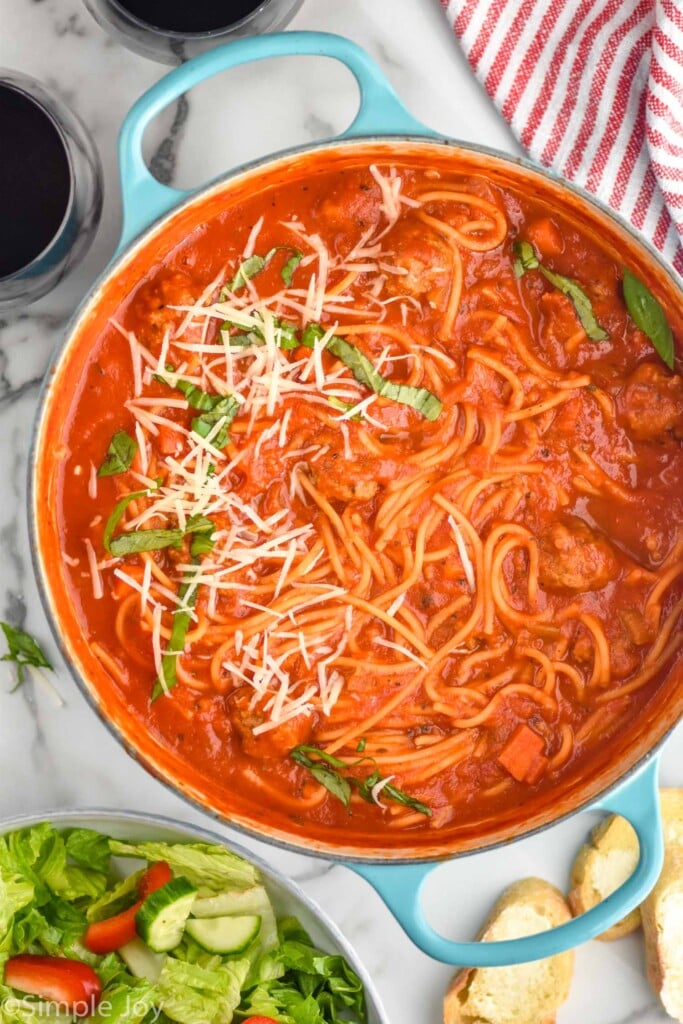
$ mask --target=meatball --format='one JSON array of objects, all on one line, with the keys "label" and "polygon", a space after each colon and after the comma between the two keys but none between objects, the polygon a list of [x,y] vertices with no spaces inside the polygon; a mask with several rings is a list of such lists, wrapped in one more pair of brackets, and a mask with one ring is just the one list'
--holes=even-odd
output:
[{"label": "meatball", "polygon": [[263,733],[255,735],[253,729],[267,721],[268,717],[258,706],[250,707],[254,692],[249,688],[240,688],[232,694],[229,701],[232,721],[246,754],[260,758],[280,758],[288,755],[295,746],[306,743],[310,736],[314,722],[310,715],[302,713]]},{"label": "meatball", "polygon": [[621,397],[621,404],[625,421],[632,436],[638,440],[654,440],[661,437],[666,431],[673,431],[677,437],[683,437],[683,381],[680,375],[672,375],[664,367],[654,363],[647,362],[640,364],[631,376]]},{"label": "meatball", "polygon": [[395,294],[409,294],[420,300],[426,300],[438,307],[442,306],[447,298],[451,278],[452,252],[447,242],[425,225],[419,223],[401,222],[388,238],[387,243],[394,254],[390,261],[400,272],[389,276],[386,287]]},{"label": "meatball", "polygon": [[135,313],[146,324],[141,338],[148,344],[161,338],[167,329],[176,327],[186,315],[183,311],[171,307],[194,304],[196,287],[189,276],[181,272],[175,272],[154,280],[143,287],[136,296],[133,308]]},{"label": "meatball", "polygon": [[353,448],[353,462],[349,463],[340,447],[339,434],[335,431],[320,427],[314,437],[308,439],[308,443],[315,443],[328,448],[323,455],[310,462],[309,469],[313,482],[320,492],[328,498],[346,503],[354,501],[361,502],[371,500],[378,491],[376,459],[372,458],[362,449]]},{"label": "meatball", "polygon": [[616,556],[607,540],[577,517],[567,516],[561,521],[553,523],[539,538],[539,582],[543,589],[553,591],[581,591],[601,589],[618,575],[619,565]]}]

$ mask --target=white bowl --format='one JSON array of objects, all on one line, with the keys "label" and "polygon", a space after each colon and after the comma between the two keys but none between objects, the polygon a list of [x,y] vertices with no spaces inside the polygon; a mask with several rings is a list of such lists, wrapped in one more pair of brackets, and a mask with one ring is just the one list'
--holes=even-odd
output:
[{"label": "white bowl", "polygon": [[72,811],[25,815],[0,822],[0,835],[22,828],[30,827],[44,821],[49,821],[57,828],[77,827],[94,829],[118,839],[145,840],[172,842],[198,840],[224,846],[257,866],[261,872],[277,916],[294,915],[299,919],[317,947],[326,952],[343,955],[364,984],[367,1006],[368,1024],[390,1024],[372,982],[351,946],[334,923],[326,915],[296,884],[279,873],[259,857],[237,844],[227,842],[215,833],[197,826],[175,822],[163,816],[95,809],[85,809]]}]

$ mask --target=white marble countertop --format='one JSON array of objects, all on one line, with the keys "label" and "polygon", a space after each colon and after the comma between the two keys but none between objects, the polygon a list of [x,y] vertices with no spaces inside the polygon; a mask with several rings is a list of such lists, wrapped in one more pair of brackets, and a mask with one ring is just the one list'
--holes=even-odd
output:
[{"label": "white marble countertop", "polygon": [[[162,787],[131,760],[92,713],[59,660],[40,605],[30,565],[25,509],[25,487],[27,452],[41,377],[68,317],[113,252],[121,225],[115,147],[118,128],[128,107],[167,70],[128,51],[106,37],[77,0],[0,0],[0,65],[32,74],[62,95],[82,117],[93,134],[105,167],[105,203],[101,228],[86,261],[58,289],[25,312],[0,319],[0,474],[5,482],[0,511],[1,618],[21,624],[42,640],[58,667],[56,684],[65,702],[61,709],[32,682],[10,695],[11,667],[0,667],[0,819],[17,813],[94,806],[158,812],[179,820],[202,821],[203,817]],[[227,73],[193,91],[186,103],[167,113],[150,133],[149,150],[159,171],[180,186],[199,184],[242,160],[342,129],[352,119],[355,92],[349,73],[329,62],[286,59]],[[515,141],[469,72],[435,0],[306,0],[291,27],[343,33],[369,49],[410,109],[419,118],[444,133],[514,152]],[[354,944],[378,986],[392,1024],[436,1024],[441,1019],[440,1000],[451,970],[418,952],[368,885],[344,868],[245,841],[276,866],[296,877],[330,914]],[[500,852],[471,857],[443,867],[427,884],[426,901],[434,923],[454,938],[468,938],[503,885],[522,875],[538,874],[564,886],[572,853],[592,822],[587,815]],[[649,1024],[666,1019],[645,981],[640,938],[636,936],[611,944],[592,943],[578,951],[572,997],[559,1013],[559,1024]],[[683,731],[680,727],[663,754],[663,781],[683,785]],[[272,95],[279,97],[275,116]]]}]

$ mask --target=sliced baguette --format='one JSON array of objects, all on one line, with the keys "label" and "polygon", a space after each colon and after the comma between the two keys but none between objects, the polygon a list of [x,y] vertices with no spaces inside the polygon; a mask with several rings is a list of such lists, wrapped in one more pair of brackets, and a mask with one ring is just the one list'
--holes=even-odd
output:
[{"label": "sliced baguette", "polygon": [[[454,976],[444,999],[444,1024],[554,1024],[557,1010],[568,996],[573,970],[574,957],[572,951],[546,959],[507,967],[468,969],[460,971]],[[571,920],[571,913],[561,892],[543,879],[529,878],[512,884],[496,903],[479,936],[483,942],[516,938],[546,930]]]},{"label": "sliced baguette", "polygon": [[657,884],[642,906],[642,915],[648,979],[660,998],[666,1012],[677,1021],[683,1022],[683,790],[661,790],[665,843],[665,860],[663,869]]},{"label": "sliced baguette", "polygon": [[[639,857],[639,845],[635,831],[628,821],[617,815],[611,815],[592,830],[588,843],[583,845],[573,863],[570,877],[571,885],[568,900],[573,913],[576,917],[597,905],[610,895],[626,881],[636,868]],[[603,941],[611,941],[635,931],[641,924],[640,908],[635,909],[597,938]]]},{"label": "sliced baguette", "polygon": [[664,788],[659,791],[665,844],[669,846],[674,845],[683,845],[683,788]]}]

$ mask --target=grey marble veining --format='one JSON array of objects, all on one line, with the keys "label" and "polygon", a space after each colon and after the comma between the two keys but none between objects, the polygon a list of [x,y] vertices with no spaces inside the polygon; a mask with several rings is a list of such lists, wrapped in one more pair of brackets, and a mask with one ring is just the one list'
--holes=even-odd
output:
[{"label": "grey marble veining", "polygon": [[[64,706],[32,681],[13,694],[11,668],[0,665],[0,818],[21,812],[90,806],[138,809],[205,824],[208,820],[155,781],[127,756],[87,704],[61,662],[45,622],[32,574],[25,515],[26,462],[41,378],[71,314],[115,250],[120,229],[121,209],[115,141],[122,118],[137,97],[167,70],[125,50],[102,33],[78,0],[0,0],[0,64],[37,76],[71,105],[90,128],[104,165],[104,214],[96,241],[82,265],[52,293],[21,314],[0,319],[0,617],[29,629],[42,640],[58,668],[53,681]],[[161,180],[182,187],[201,183],[233,165],[277,148],[339,132],[352,118],[356,101],[354,86],[345,70],[315,60],[255,65],[232,72],[198,88],[159,118],[145,142],[147,156]],[[377,60],[413,114],[443,133],[516,152],[512,137],[470,73],[445,24],[436,0],[306,0],[291,27],[339,32],[363,44]],[[437,1024],[450,969],[417,952],[369,885],[342,866],[239,839],[299,881],[348,935],[377,983],[393,1024]],[[452,937],[469,937],[500,887],[518,876],[535,873],[564,885],[570,854],[591,823],[584,817],[500,852],[464,859],[442,868],[427,884],[425,898],[430,919]],[[572,996],[557,1018],[561,1024],[651,1024],[666,1020],[644,980],[643,953],[638,936],[612,944],[593,943],[578,951]],[[668,744],[663,761],[664,782],[681,785],[682,730]]]}]

